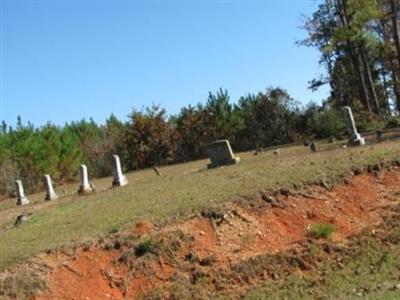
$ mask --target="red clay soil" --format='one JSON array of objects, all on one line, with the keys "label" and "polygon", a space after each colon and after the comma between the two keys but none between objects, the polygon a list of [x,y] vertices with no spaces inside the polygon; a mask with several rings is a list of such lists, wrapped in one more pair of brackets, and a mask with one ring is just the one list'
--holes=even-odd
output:
[{"label": "red clay soil", "polygon": [[152,229],[152,224],[148,221],[146,219],[135,224],[132,230],[132,232],[138,236],[143,236],[151,233]]},{"label": "red clay soil", "polygon": [[116,257],[117,253],[100,251],[96,250],[85,251],[78,250],[74,259],[63,262],[52,271],[50,275],[50,281],[51,291],[40,296],[38,299],[48,300],[59,299],[122,299],[122,294],[121,290],[113,285],[106,275],[109,267],[113,262]]},{"label": "red clay soil", "polygon": [[[305,192],[300,192],[293,196],[276,196],[277,205],[272,206],[265,201],[255,199],[253,207],[232,202],[226,206],[225,215],[222,222],[200,216],[196,216],[168,226],[158,232],[151,233],[151,224],[143,223],[137,224],[132,231],[140,235],[146,234],[164,236],[177,230],[193,237],[184,250],[178,253],[176,259],[183,261],[188,251],[195,254],[200,260],[212,256],[218,268],[228,268],[239,262],[261,254],[276,253],[292,248],[297,243],[308,238],[308,229],[311,224],[332,224],[336,229],[333,240],[337,242],[345,242],[346,238],[359,232],[363,229],[381,223],[386,206],[393,204],[396,199],[396,193],[400,191],[400,171],[391,171],[383,171],[377,176],[370,174],[364,174],[351,178],[348,182],[329,191],[321,187],[311,187]],[[99,246],[95,246],[85,252],[82,248],[76,252],[73,258],[45,258],[57,262],[47,277],[49,289],[43,294],[36,297],[37,300],[74,299],[135,299],[138,295],[155,287],[168,285],[172,276],[179,271],[177,266],[164,261],[162,255],[149,260],[141,261],[144,270],[132,272],[118,257],[123,254],[123,249],[115,250],[105,250]],[[139,263],[140,258],[133,256],[132,261]]]}]

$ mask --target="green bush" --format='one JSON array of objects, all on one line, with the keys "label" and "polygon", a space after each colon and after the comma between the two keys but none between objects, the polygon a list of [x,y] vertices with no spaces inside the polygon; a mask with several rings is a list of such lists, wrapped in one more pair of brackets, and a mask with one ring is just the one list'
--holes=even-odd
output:
[{"label": "green bush", "polygon": [[357,128],[359,132],[363,132],[370,131],[385,127],[385,125],[384,121],[380,120],[378,120],[376,116],[370,113],[363,111],[361,112],[353,112],[354,114],[355,121],[357,125]]},{"label": "green bush", "polygon": [[391,117],[387,120],[386,127],[387,128],[393,128],[400,127],[400,116],[395,116],[397,117]]},{"label": "green bush", "polygon": [[315,111],[311,117],[308,123],[309,130],[318,138],[327,138],[331,136],[338,137],[345,131],[345,125],[343,115],[338,111],[334,109],[327,109],[320,111]]},{"label": "green bush", "polygon": [[326,239],[330,237],[335,230],[334,226],[330,224],[312,224],[310,227],[309,231],[309,235],[314,238],[321,239]]},{"label": "green bush", "polygon": [[147,240],[135,246],[134,250],[137,257],[139,257],[143,256],[148,253],[152,254],[156,254],[156,250],[155,243],[151,240]]}]

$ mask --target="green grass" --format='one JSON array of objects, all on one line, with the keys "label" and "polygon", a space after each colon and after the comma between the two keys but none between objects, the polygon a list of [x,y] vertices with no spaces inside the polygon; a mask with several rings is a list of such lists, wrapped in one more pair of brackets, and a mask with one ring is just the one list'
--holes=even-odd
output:
[{"label": "green grass", "polygon": [[389,234],[382,237],[377,237],[371,234],[362,235],[356,238],[334,257],[329,260],[322,260],[319,266],[314,270],[302,276],[293,273],[283,280],[271,281],[261,286],[251,289],[243,298],[247,300],[272,299],[364,299],[373,299],[392,300],[399,299],[400,291],[400,218],[397,214],[395,223],[390,225]]},{"label": "green grass", "polygon": [[[301,146],[282,148],[279,156],[274,156],[271,151],[255,157],[252,153],[240,153],[241,164],[210,170],[206,170],[207,160],[203,160],[160,168],[163,176],[156,176],[153,170],[145,170],[128,174],[129,185],[121,188],[111,188],[112,178],[93,180],[98,193],[81,197],[76,194],[77,184],[65,186],[68,194],[52,202],[44,202],[44,192],[29,196],[32,204],[22,207],[16,207],[14,198],[0,202],[0,270],[46,250],[55,248],[73,241],[77,242],[100,237],[128,227],[134,222],[144,218],[149,219],[156,223],[162,223],[171,218],[197,212],[211,205],[218,205],[229,200],[236,194],[251,194],[258,190],[309,183],[319,181],[322,177],[327,178],[335,177],[346,172],[352,167],[363,166],[376,163],[382,159],[400,159],[400,144],[396,142],[385,142],[366,147],[346,149],[337,148],[313,153],[307,148]],[[23,212],[33,212],[32,218],[18,227],[13,226],[16,217]],[[55,189],[61,195],[61,187]]]},{"label": "green grass", "polygon": [[333,225],[329,224],[312,224],[309,229],[309,235],[314,238],[319,239],[325,239],[330,238],[330,236],[334,233],[335,229]]}]

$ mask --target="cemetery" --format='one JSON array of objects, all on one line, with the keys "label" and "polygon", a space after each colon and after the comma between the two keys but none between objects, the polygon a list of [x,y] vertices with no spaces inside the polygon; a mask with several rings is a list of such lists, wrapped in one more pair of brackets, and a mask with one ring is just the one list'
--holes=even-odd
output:
[{"label": "cemetery", "polygon": [[121,0],[117,1],[3,0],[0,8],[0,300],[309,300],[400,299],[400,0],[337,0],[299,1]]},{"label": "cemetery", "polygon": [[[17,201],[10,199],[0,204],[1,245],[0,258],[2,270],[15,270],[12,274],[22,274],[37,269],[40,276],[30,275],[37,286],[46,281],[47,288],[34,289],[35,299],[73,298],[80,294],[100,300],[105,294],[118,299],[134,299],[141,295],[154,295],[153,288],[163,288],[164,296],[174,292],[165,287],[175,284],[173,274],[190,274],[189,268],[197,265],[208,278],[225,278],[242,276],[232,270],[238,266],[255,269],[254,260],[275,253],[281,253],[299,261],[294,264],[287,261],[288,274],[299,269],[303,272],[313,272],[319,269],[316,260],[322,259],[322,255],[304,256],[314,244],[295,244],[321,234],[327,235],[319,247],[330,247],[323,243],[339,243],[362,233],[364,228],[379,228],[393,212],[388,206],[396,207],[400,176],[400,147],[394,131],[377,136],[374,132],[361,137],[352,126],[347,140],[328,141],[314,141],[310,149],[301,145],[280,146],[278,157],[273,149],[262,149],[263,155],[254,156],[252,152],[234,154],[227,140],[208,145],[209,159],[171,166],[157,167],[156,173],[151,169],[124,174],[118,155],[112,155],[113,176],[109,178],[90,178],[90,171],[84,164],[79,167],[79,185],[70,184],[63,187],[53,186],[50,174],[44,175],[44,192],[25,196],[22,178],[16,181]],[[261,275],[248,273],[254,283],[264,278],[272,284],[279,278],[287,276],[274,268],[282,262],[272,260]],[[113,275],[103,277],[105,270],[131,278],[124,290],[114,285],[118,278]],[[36,256],[46,249],[53,249],[45,256],[52,257],[51,274],[43,266],[43,256]],[[191,297],[190,281],[180,283],[184,297]],[[325,234],[320,228],[310,230],[319,224],[332,224],[332,229]],[[207,280],[207,292],[216,293],[215,286]],[[139,263],[142,259],[156,262],[143,268]],[[19,248],[27,239],[32,241],[29,249]],[[171,243],[179,243],[179,248],[171,252]],[[130,257],[129,251],[143,247],[143,254],[138,250]],[[72,285],[74,289],[63,289],[64,284]],[[4,281],[0,281],[0,287],[8,288]],[[72,253],[60,258],[58,253]],[[177,253],[186,253],[187,258],[183,258]],[[123,271],[128,265],[132,273]],[[30,257],[29,264],[20,264]],[[224,271],[215,272],[216,265]],[[331,262],[330,254],[323,258]],[[242,283],[248,290],[252,285]]]}]

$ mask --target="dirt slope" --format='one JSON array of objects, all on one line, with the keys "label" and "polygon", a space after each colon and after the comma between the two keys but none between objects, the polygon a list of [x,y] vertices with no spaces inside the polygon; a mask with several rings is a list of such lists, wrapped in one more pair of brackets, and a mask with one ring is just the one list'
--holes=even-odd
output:
[{"label": "dirt slope", "polygon": [[[35,259],[35,264],[40,265],[46,279],[47,289],[34,298],[38,300],[53,299],[135,299],[149,292],[166,287],[181,281],[195,282],[213,274],[224,278],[221,287],[215,282],[215,288],[239,296],[252,286],[253,282],[236,282],[225,274],[237,271],[241,263],[261,255],[276,254],[296,249],[309,239],[308,231],[311,224],[333,224],[336,230],[331,240],[337,244],[345,244],[347,238],[358,233],[365,228],[377,226],[390,212],[390,207],[396,205],[400,191],[400,171],[395,167],[388,170],[382,170],[378,173],[366,173],[347,179],[341,184],[330,190],[326,187],[314,186],[297,191],[284,190],[279,193],[271,194],[262,191],[252,197],[238,197],[223,208],[208,210],[184,220],[172,223],[161,229],[145,221],[136,224],[130,231],[117,234],[109,239],[86,245],[67,251],[55,251],[42,255]],[[310,269],[307,262],[299,260],[297,264],[301,272]],[[268,271],[265,275],[265,280],[269,280],[276,275]]]}]

